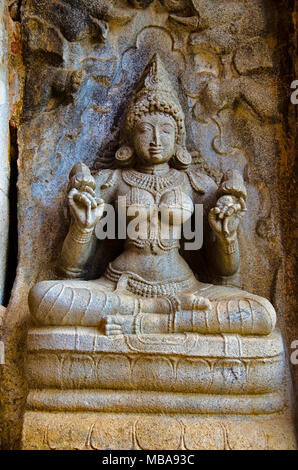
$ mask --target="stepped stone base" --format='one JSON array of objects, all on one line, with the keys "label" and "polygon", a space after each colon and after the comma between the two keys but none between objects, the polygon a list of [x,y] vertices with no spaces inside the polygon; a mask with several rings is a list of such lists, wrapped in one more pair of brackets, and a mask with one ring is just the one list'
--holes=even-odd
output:
[{"label": "stepped stone base", "polygon": [[281,336],[278,330],[267,336],[211,335],[186,334],[182,335],[141,335],[106,337],[93,328],[33,328],[28,335],[28,352],[26,371],[29,387],[23,432],[23,449],[30,449],[272,449],[295,449],[295,436],[287,406],[284,351]]}]

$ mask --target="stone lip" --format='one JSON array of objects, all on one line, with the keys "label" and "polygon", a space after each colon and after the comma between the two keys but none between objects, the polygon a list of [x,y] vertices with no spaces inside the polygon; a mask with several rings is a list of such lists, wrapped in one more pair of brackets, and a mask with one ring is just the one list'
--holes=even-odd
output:
[{"label": "stone lip", "polygon": [[268,414],[280,411],[284,408],[284,401],[283,396],[277,393],[256,395],[211,395],[188,393],[172,393],[148,391],[106,390],[68,390],[64,391],[58,390],[30,390],[27,400],[27,409],[45,411],[89,411],[123,413],[147,412],[153,413],[212,414],[237,414],[241,415]]},{"label": "stone lip", "polygon": [[106,352],[111,353],[139,353],[164,354],[199,357],[257,358],[274,357],[284,353],[281,335],[278,329],[267,336],[245,336],[229,334],[215,335],[201,335],[192,333],[169,335],[124,335],[111,337],[100,334],[96,328],[78,327],[50,327],[46,328],[33,328],[29,331],[27,341],[27,352],[48,351],[64,351],[86,353]]}]

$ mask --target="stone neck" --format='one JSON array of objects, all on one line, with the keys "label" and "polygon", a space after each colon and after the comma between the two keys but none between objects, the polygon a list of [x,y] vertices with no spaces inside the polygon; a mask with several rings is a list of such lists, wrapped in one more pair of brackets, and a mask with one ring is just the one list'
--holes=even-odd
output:
[{"label": "stone neck", "polygon": [[136,167],[135,169],[139,172],[146,174],[157,175],[161,175],[166,174],[169,172],[170,168],[168,163],[163,163],[159,164],[145,166],[141,165]]}]

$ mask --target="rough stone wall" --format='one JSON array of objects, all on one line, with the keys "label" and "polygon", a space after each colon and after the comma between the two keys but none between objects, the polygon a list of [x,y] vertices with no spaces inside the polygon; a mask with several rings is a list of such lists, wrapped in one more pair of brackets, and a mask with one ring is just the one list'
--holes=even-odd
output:
[{"label": "rough stone wall", "polygon": [[7,8],[5,0],[1,0],[0,3],[0,144],[0,206],[0,304],[2,304],[4,295],[8,241],[9,213],[8,193],[9,189],[9,116],[8,85],[8,33],[7,29],[8,15]]},{"label": "rough stone wall", "polygon": [[[298,339],[298,324],[297,313],[298,311],[296,282],[297,276],[297,167],[298,139],[297,129],[298,115],[298,105],[289,103],[288,112],[288,125],[283,131],[281,138],[281,149],[279,179],[280,187],[279,191],[280,199],[280,207],[283,247],[284,257],[285,261],[283,290],[284,294],[284,322],[288,346],[290,353],[294,354],[294,349],[291,347],[292,343]],[[292,26],[289,26],[290,38],[288,49],[288,56],[284,56],[281,67],[288,71],[285,78],[285,83],[290,83],[298,78],[298,32],[297,27],[298,1],[295,0],[292,12]],[[296,405],[296,424],[298,428],[298,365],[293,364],[291,368],[294,381],[294,401]],[[297,344],[295,348],[297,351]]]},{"label": "rough stone wall", "polygon": [[[292,13],[294,6],[292,1],[275,2],[271,0],[215,0],[112,1],[24,0],[21,5],[15,1],[22,26],[23,58],[26,69],[26,83],[22,121],[18,126],[19,168],[18,190],[19,256],[17,276],[5,321],[6,365],[2,369],[1,397],[2,403],[3,447],[18,447],[26,389],[23,377],[24,346],[29,317],[27,302],[28,290],[36,281],[55,277],[54,265],[67,230],[68,222],[65,197],[65,188],[69,171],[76,162],[82,161],[91,167],[111,165],[113,153],[119,141],[119,130],[124,109],[136,82],[153,53],[158,52],[168,68],[179,92],[186,116],[189,149],[193,152],[195,163],[219,181],[223,173],[231,167],[243,172],[248,189],[248,212],[243,223],[240,244],[242,257],[240,273],[232,280],[233,284],[270,299],[276,308],[289,353],[291,341],[298,338],[296,313],[294,309],[294,266],[295,252],[293,247],[294,159],[295,108],[289,103],[290,85],[293,78],[294,34]],[[224,279],[215,279],[198,261],[192,264],[202,280],[226,283]]]}]

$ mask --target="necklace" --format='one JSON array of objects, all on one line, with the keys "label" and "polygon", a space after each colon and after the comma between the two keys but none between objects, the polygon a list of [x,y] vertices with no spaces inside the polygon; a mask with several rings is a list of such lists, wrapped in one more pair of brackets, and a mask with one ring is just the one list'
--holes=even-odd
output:
[{"label": "necklace", "polygon": [[155,195],[169,189],[172,189],[181,185],[183,181],[184,174],[174,169],[170,169],[169,173],[163,174],[153,174],[141,173],[134,169],[122,170],[122,178],[127,184],[131,186],[136,187],[147,190]]}]

